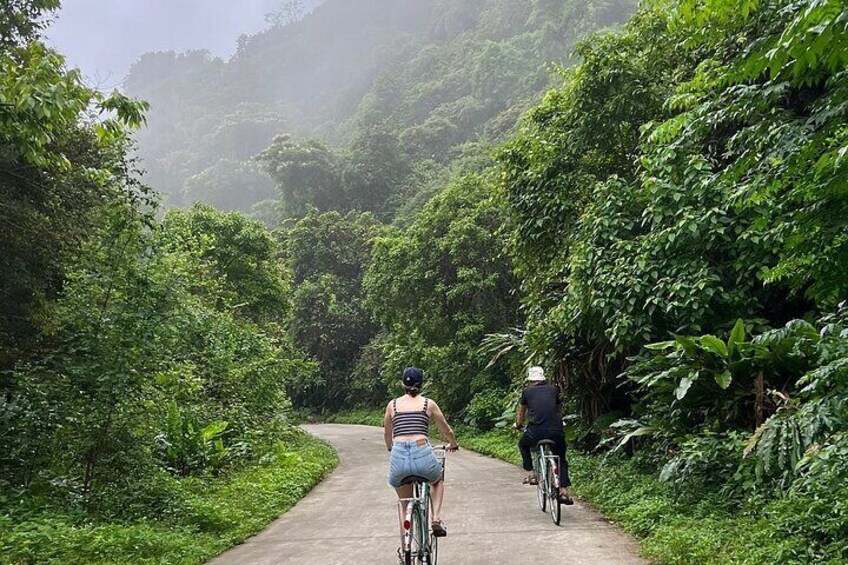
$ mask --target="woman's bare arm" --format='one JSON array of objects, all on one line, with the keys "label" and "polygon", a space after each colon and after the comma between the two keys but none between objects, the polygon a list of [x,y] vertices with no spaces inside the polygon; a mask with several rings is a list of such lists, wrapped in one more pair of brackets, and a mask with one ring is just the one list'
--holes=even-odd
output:
[{"label": "woman's bare arm", "polygon": [[391,402],[386,407],[384,418],[384,440],[388,451],[391,451],[393,434],[392,433],[392,425]]},{"label": "woman's bare arm", "polygon": [[435,402],[431,400],[429,406],[430,416],[435,422],[442,434],[449,444],[449,448],[458,448],[457,441],[454,432],[447,422],[439,406]]}]

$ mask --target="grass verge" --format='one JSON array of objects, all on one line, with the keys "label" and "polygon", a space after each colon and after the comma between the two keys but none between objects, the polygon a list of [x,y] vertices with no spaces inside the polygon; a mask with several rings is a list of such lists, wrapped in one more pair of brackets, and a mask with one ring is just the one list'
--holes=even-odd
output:
[{"label": "grass verge", "polygon": [[210,479],[173,479],[172,487],[176,500],[164,518],[126,522],[97,521],[56,508],[39,507],[31,501],[14,503],[0,498],[0,563],[12,565],[83,563],[95,565],[108,564],[199,564],[260,531],[270,522],[291,508],[335,467],[338,461],[336,453],[329,444],[302,432],[292,432],[291,437],[281,448],[278,456],[262,463]]}]

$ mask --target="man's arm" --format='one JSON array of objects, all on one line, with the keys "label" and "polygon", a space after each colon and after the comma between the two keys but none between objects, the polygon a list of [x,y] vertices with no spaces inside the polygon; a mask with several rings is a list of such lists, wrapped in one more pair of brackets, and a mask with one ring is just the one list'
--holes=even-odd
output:
[{"label": "man's arm", "polygon": [[432,417],[442,434],[449,444],[447,449],[457,449],[458,447],[457,441],[453,431],[447,422],[439,406],[434,401],[430,400],[429,409]]},{"label": "man's arm", "polygon": [[523,427],[526,415],[527,409],[526,404],[519,404],[517,412],[516,423],[516,428],[520,428]]},{"label": "man's arm", "polygon": [[391,404],[387,404],[384,416],[384,440],[388,451],[391,451],[393,442]]},{"label": "man's arm", "polygon": [[516,421],[514,425],[515,429],[520,429],[524,426],[527,410],[527,406],[526,389],[522,391],[519,399],[519,403],[517,411]]}]

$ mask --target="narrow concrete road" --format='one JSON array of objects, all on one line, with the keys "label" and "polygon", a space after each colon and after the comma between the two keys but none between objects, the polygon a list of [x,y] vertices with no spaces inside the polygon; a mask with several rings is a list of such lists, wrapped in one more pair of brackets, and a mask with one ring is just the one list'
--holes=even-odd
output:
[{"label": "narrow concrete road", "polygon": [[[513,565],[568,564],[641,564],[646,563],[636,556],[637,543],[581,503],[563,509],[562,525],[557,528],[537,507],[534,488],[520,484],[524,473],[518,467],[467,451],[448,453],[446,467],[446,497],[444,517],[449,534],[439,542],[439,565],[476,565],[503,564]],[[330,441],[338,450],[342,462],[336,471],[289,512],[261,533],[212,561],[212,565],[383,565],[396,565],[398,544],[395,493],[386,485],[387,455],[379,427],[325,424],[305,427],[310,433]]]}]

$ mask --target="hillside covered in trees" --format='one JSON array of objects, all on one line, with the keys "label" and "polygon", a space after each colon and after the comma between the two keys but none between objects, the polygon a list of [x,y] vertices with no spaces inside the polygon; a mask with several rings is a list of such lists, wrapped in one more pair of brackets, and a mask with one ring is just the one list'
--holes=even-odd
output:
[{"label": "hillside covered in trees", "polygon": [[[151,103],[148,125],[138,136],[149,184],[166,195],[166,203],[180,205],[199,201],[212,202],[221,208],[248,211],[256,204],[274,198],[273,184],[251,158],[266,148],[276,134],[289,133],[298,141],[315,138],[337,150],[357,140],[365,144],[389,143],[393,152],[415,161],[431,160],[442,166],[460,153],[462,144],[496,138],[513,127],[520,114],[550,82],[552,66],[570,63],[573,44],[587,32],[623,21],[636,5],[634,0],[616,0],[611,2],[486,0],[452,1],[328,0],[304,18],[292,17],[255,36],[243,37],[232,60],[214,59],[204,52],[144,54],[132,68],[125,82],[128,93]],[[416,180],[406,190],[418,190]]]},{"label": "hillside covered in trees", "polygon": [[398,374],[408,364],[427,370],[426,391],[461,429],[460,444],[513,460],[515,438],[508,433],[527,364],[542,364],[563,394],[576,490],[642,540],[644,556],[660,563],[844,563],[848,558],[848,158],[848,12],[841,0],[672,0],[639,5],[595,0],[327,1],[305,18],[288,11],[265,32],[242,40],[232,61],[213,60],[201,53],[143,55],[126,80],[130,96],[93,92],[40,41],[41,23],[56,2],[0,0],[13,18],[0,19],[0,164],[3,258],[0,322],[0,485],[0,563],[137,560],[197,562],[248,535],[292,503],[334,464],[327,447],[291,429],[293,413],[366,419],[397,391]]}]

